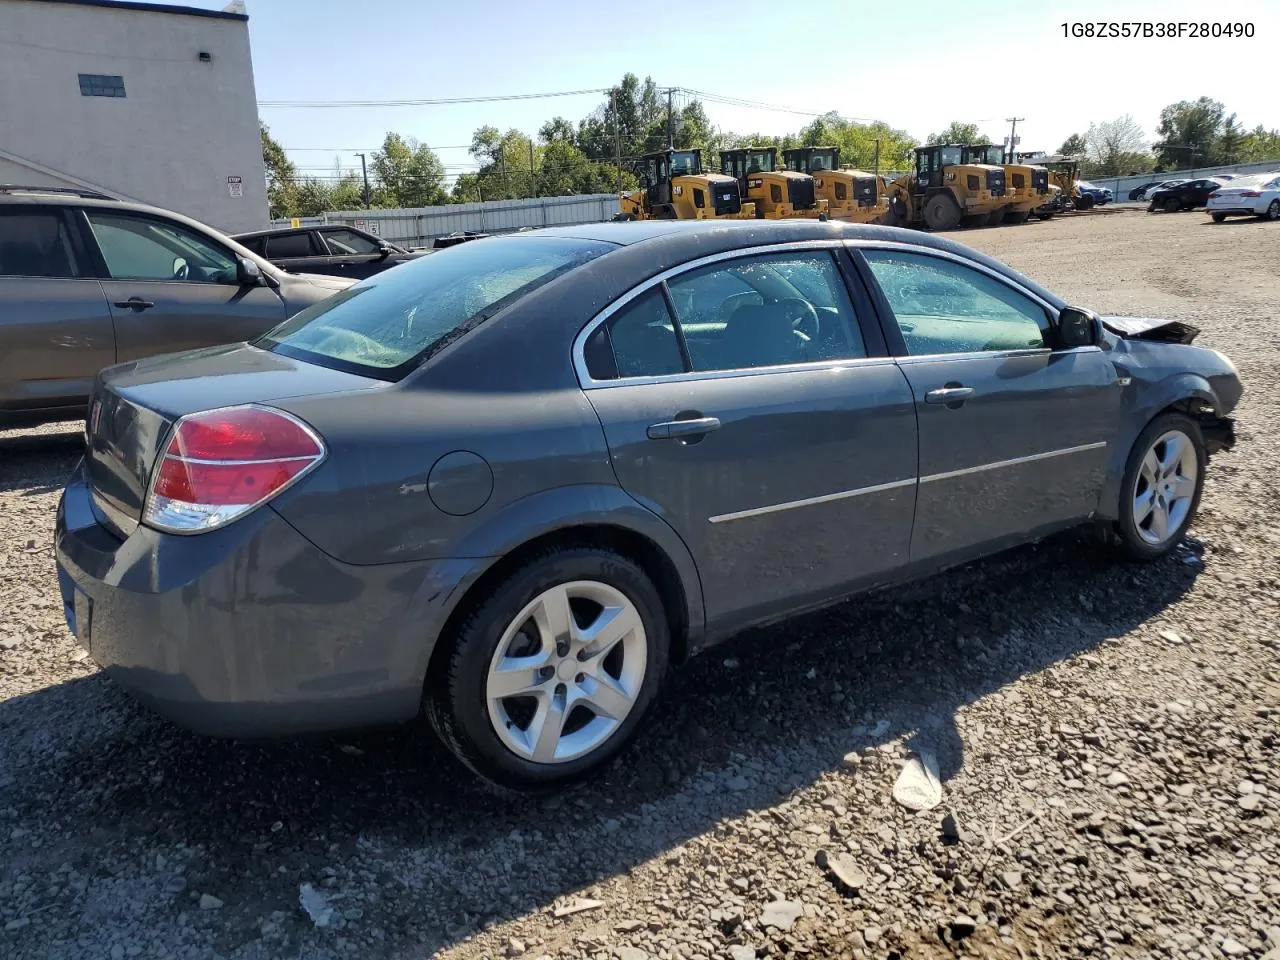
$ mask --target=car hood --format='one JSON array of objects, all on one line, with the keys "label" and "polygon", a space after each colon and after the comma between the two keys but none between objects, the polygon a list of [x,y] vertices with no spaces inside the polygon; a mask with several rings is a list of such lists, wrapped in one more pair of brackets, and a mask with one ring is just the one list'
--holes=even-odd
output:
[{"label": "car hood", "polygon": [[1100,316],[1100,320],[1107,329],[1123,339],[1182,344],[1190,344],[1199,333],[1199,328],[1177,321],[1160,318],[1113,316]]},{"label": "car hood", "polygon": [[1110,335],[1104,347],[1118,371],[1134,380],[1136,390],[1156,389],[1163,381],[1174,381],[1190,375],[1205,381],[1216,400],[1215,408],[1218,415],[1227,416],[1239,402],[1243,389],[1237,369],[1228,357],[1213,349],[1192,345],[1191,340],[1200,332],[1197,328],[1181,322],[1155,318],[1103,316],[1101,320]]},{"label": "car hood", "polygon": [[290,280],[297,281],[332,292],[338,292],[351,286],[357,281],[353,279],[319,274],[290,272],[285,274]]}]

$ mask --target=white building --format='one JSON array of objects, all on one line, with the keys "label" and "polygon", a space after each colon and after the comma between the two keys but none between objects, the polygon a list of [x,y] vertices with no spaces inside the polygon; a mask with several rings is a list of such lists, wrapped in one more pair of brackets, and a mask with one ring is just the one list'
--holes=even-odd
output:
[{"label": "white building", "polygon": [[0,183],[91,188],[119,197],[172,209],[230,233],[268,226],[268,210],[248,27],[243,3],[235,2],[220,11],[116,0],[0,0]]}]

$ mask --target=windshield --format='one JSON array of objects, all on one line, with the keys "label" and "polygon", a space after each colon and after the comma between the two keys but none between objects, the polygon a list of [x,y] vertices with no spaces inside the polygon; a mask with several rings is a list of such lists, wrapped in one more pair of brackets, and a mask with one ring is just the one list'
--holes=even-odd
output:
[{"label": "windshield", "polygon": [[946,147],[940,148],[938,152],[940,165],[957,165],[961,163],[962,148],[957,147]]},{"label": "windshield", "polygon": [[671,176],[694,175],[701,173],[697,151],[676,151],[671,156]]},{"label": "windshield", "polygon": [[983,147],[974,147],[970,148],[973,162],[995,165],[1001,165],[1003,162],[1003,148],[996,146],[990,145]]},{"label": "windshield", "polygon": [[811,154],[810,167],[810,172],[816,171],[835,170],[835,162],[834,151],[830,150],[816,150]]},{"label": "windshield", "polygon": [[747,155],[747,173],[770,172],[775,169],[774,156],[772,152],[763,150],[759,151],[749,151]]},{"label": "windshield", "polygon": [[310,307],[266,334],[256,345],[306,361],[390,380],[400,379],[440,347],[561,274],[612,249],[612,244],[584,240],[541,237],[488,238],[456,245],[369,278]]}]

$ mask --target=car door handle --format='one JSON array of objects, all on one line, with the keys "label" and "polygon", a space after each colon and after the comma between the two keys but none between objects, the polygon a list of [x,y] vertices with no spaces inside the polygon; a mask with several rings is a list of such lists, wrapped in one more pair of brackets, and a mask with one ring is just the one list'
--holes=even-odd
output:
[{"label": "car door handle", "polygon": [[154,302],[144,300],[139,297],[132,297],[127,300],[114,302],[115,307],[123,309],[132,309],[138,311],[145,310],[155,306]]},{"label": "car door handle", "polygon": [[700,418],[668,421],[651,425],[646,429],[646,434],[649,439],[675,439],[699,436],[720,428],[721,424],[717,417],[701,417]]},{"label": "car door handle", "polygon": [[974,388],[957,385],[950,385],[929,391],[925,394],[925,402],[933,404],[951,404],[964,401],[975,393]]}]

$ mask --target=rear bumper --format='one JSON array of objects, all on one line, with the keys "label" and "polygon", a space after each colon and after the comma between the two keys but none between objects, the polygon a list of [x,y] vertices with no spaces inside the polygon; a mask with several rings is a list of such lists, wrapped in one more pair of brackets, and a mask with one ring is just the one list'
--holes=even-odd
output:
[{"label": "rear bumper", "polygon": [[107,674],[152,708],[189,729],[214,736],[257,737],[342,730],[400,722],[416,716],[431,649],[459,588],[480,561],[430,561],[362,567],[338,563],[313,545],[270,508],[262,508],[223,529],[194,536],[172,536],[142,526],[122,542],[96,520],[81,468],[64,492],[57,511],[55,540],[59,585],[69,628]]},{"label": "rear bumper", "polygon": [[1209,206],[1206,211],[1211,214],[1216,214],[1230,216],[1256,216],[1260,213],[1251,207],[1236,206],[1230,207],[1225,207]]}]

